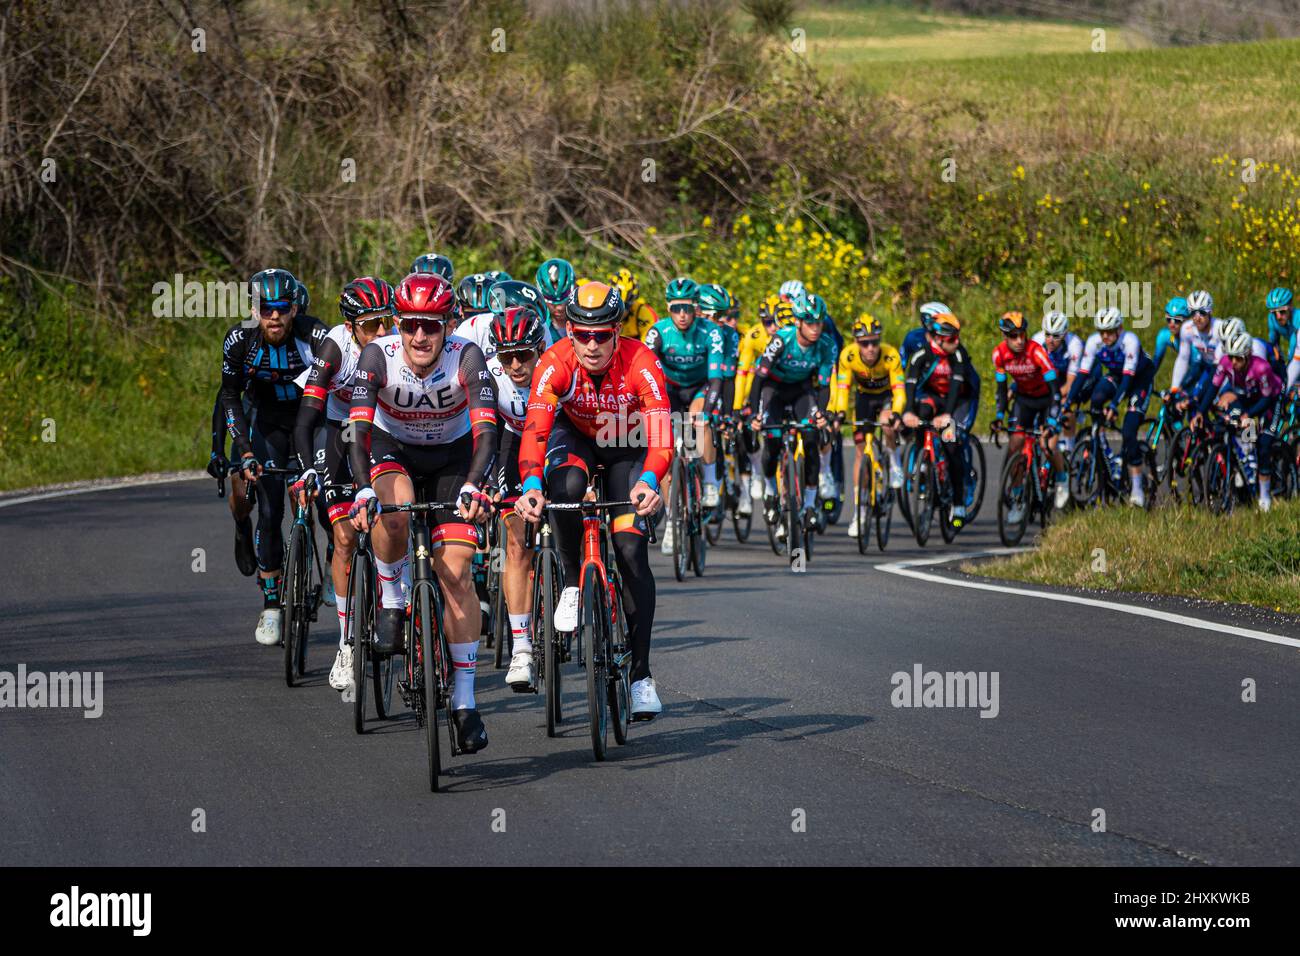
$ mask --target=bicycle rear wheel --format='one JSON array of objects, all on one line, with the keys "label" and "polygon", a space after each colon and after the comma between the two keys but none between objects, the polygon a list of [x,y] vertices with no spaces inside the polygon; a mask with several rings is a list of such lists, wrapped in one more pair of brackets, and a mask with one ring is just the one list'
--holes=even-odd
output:
[{"label": "bicycle rear wheel", "polygon": [[679,456],[673,462],[672,496],[673,500],[673,513],[670,518],[673,535],[673,568],[675,577],[678,582],[684,581],[690,556],[690,552],[686,536],[689,496],[687,486],[687,470],[683,465]]},{"label": "bicycle rear wheel", "polygon": [[928,540],[935,510],[934,475],[930,462],[925,458],[923,450],[918,449],[916,469],[908,478],[909,508],[914,536],[918,546],[924,547]]},{"label": "bicycle rear wheel", "polygon": [[366,674],[375,617],[374,600],[374,581],[369,552],[359,548],[352,560],[349,574],[347,639],[352,645],[353,711],[354,729],[357,734],[365,733]]},{"label": "bicycle rear wheel", "polygon": [[596,573],[588,573],[583,585],[580,609],[580,644],[585,660],[589,723],[594,757],[598,761],[605,760],[609,725],[608,683],[606,673],[609,646],[609,623],[602,583]]},{"label": "bicycle rear wheel", "polygon": [[1098,504],[1100,496],[1100,480],[1099,469],[1106,467],[1104,462],[1097,462],[1091,441],[1076,445],[1071,454],[1069,462],[1069,487],[1072,498],[1079,507],[1092,507]]},{"label": "bicycle rear wheel", "polygon": [[304,657],[311,612],[307,605],[308,580],[310,573],[306,528],[296,520],[291,527],[287,560],[282,581],[283,593],[283,617],[282,622],[284,675],[287,686],[294,687],[302,673],[301,663]]},{"label": "bicycle rear wheel", "polygon": [[1022,540],[1028,524],[1031,489],[1026,481],[1024,459],[1020,454],[1009,453],[1002,471],[999,490],[997,519],[1000,538],[1004,546],[1014,547]]},{"label": "bicycle rear wheel", "polygon": [[534,577],[533,616],[533,638],[532,643],[535,661],[540,653],[541,660],[537,669],[545,689],[546,735],[554,738],[557,725],[562,721],[560,640],[554,627],[553,617],[557,600],[558,583],[554,552],[544,551],[539,554],[538,567]]}]

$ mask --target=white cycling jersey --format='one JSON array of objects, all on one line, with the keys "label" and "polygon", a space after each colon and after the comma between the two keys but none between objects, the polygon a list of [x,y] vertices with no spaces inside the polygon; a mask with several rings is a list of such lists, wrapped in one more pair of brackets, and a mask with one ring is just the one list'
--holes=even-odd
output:
[{"label": "white cycling jersey", "polygon": [[[326,393],[325,417],[332,422],[341,422],[347,418],[352,395],[352,386],[362,351],[344,324],[330,328],[325,341],[314,350],[313,365],[323,368],[329,363],[335,366],[329,381],[324,386]],[[295,381],[301,388],[306,389],[313,370],[309,367]],[[334,354],[335,347],[338,354]]]},{"label": "white cycling jersey", "polygon": [[1212,368],[1216,362],[1216,355],[1220,346],[1218,332],[1218,320],[1213,321],[1205,332],[1201,332],[1197,329],[1194,321],[1188,320],[1181,325],[1178,338],[1179,347],[1171,378],[1171,388],[1176,391],[1180,388],[1187,373],[1194,361],[1203,369]]},{"label": "white cycling jersey", "polygon": [[[1084,344],[1082,339],[1072,332],[1066,332],[1063,345],[1068,359],[1067,368],[1063,371],[1057,370],[1062,376],[1062,381],[1067,377],[1078,373],[1084,349]],[[1046,334],[1040,330],[1032,336],[1032,340],[1042,346],[1047,351],[1051,358],[1054,354],[1046,346]]]},{"label": "white cycling jersey", "polygon": [[[496,352],[490,333],[495,314],[488,312],[477,314],[459,324],[453,336],[475,343],[489,360]],[[543,328],[545,337],[543,351],[554,345],[563,336],[550,321],[544,321]]]},{"label": "white cycling jersey", "polygon": [[507,430],[521,436],[523,432],[530,389],[529,384],[521,387],[514,384],[502,365],[494,355],[487,361],[487,367],[495,382],[497,398],[497,406],[501,421]]}]

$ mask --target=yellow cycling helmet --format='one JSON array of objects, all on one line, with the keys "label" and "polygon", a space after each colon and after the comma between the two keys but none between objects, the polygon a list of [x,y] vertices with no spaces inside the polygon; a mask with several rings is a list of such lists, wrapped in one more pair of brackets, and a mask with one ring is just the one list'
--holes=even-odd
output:
[{"label": "yellow cycling helmet", "polygon": [[773,294],[768,296],[764,302],[759,305],[759,319],[765,322],[773,321],[780,327],[794,322],[793,310],[791,304],[780,299],[778,295]]},{"label": "yellow cycling helmet", "polygon": [[881,323],[870,314],[863,312],[852,327],[852,335],[854,339],[874,338],[879,339],[883,333]]},{"label": "yellow cycling helmet", "polygon": [[630,304],[639,298],[639,289],[636,277],[626,268],[620,268],[609,276],[608,284],[620,289],[625,304]]}]

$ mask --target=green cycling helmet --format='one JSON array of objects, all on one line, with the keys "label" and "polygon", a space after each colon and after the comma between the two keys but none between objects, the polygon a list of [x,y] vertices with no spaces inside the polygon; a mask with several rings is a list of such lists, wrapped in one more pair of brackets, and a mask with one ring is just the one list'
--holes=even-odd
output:
[{"label": "green cycling helmet", "polygon": [[697,306],[702,312],[719,314],[727,312],[732,306],[731,296],[725,288],[716,284],[703,284],[698,287]]},{"label": "green cycling helmet", "polygon": [[555,258],[546,261],[537,270],[535,284],[545,301],[552,304],[564,303],[569,299],[576,281],[575,269],[567,260]]},{"label": "green cycling helmet", "polygon": [[828,311],[825,301],[821,296],[813,294],[796,297],[792,307],[793,314],[797,320],[812,321],[825,321],[828,315]]},{"label": "green cycling helmet", "polygon": [[697,302],[700,294],[700,287],[694,280],[688,277],[680,277],[672,280],[666,285],[665,295],[666,301],[671,302],[677,300],[686,300]]},{"label": "green cycling helmet", "polygon": [[1266,308],[1270,311],[1287,307],[1291,305],[1293,297],[1292,291],[1286,288],[1278,287],[1273,289],[1267,294],[1266,301]]}]

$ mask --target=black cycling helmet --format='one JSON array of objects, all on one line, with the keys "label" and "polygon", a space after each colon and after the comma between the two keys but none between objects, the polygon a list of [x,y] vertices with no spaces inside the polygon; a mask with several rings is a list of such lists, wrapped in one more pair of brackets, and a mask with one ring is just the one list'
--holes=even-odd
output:
[{"label": "black cycling helmet", "polygon": [[617,286],[611,286],[603,282],[591,281],[577,287],[566,305],[566,314],[568,319],[578,325],[593,326],[619,326],[623,320],[624,305],[621,293]]},{"label": "black cycling helmet", "polygon": [[437,274],[451,282],[454,278],[454,269],[452,261],[446,256],[434,253],[418,256],[412,263],[410,272],[420,274]]},{"label": "black cycling helmet", "polygon": [[489,294],[494,281],[488,273],[478,273],[464,277],[458,285],[456,291],[456,298],[463,314],[490,311],[490,298]]},{"label": "black cycling helmet", "polygon": [[250,291],[255,303],[263,303],[269,305],[282,305],[284,309],[295,304],[300,304],[305,291],[295,277],[286,270],[273,268],[257,272],[249,280]]}]

